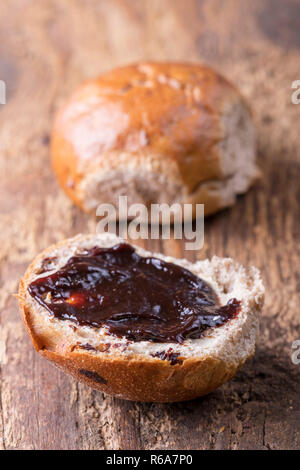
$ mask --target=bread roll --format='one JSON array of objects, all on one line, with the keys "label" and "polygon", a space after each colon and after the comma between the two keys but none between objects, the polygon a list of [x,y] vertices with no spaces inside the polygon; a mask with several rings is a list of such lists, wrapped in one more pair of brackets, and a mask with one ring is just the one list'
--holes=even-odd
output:
[{"label": "bread roll", "polygon": [[181,63],[139,63],[114,70],[86,83],[77,90],[57,113],[53,128],[51,145],[53,167],[60,184],[70,198],[84,210],[95,214],[97,206],[101,203],[110,203],[118,207],[118,196],[128,195],[128,204],[143,203],[148,207],[155,203],[179,204],[190,203],[204,203],[206,216],[234,203],[237,195],[245,192],[257,179],[259,172],[255,162],[256,154],[255,132],[248,106],[235,87],[215,71],[207,66]]},{"label": "bread roll", "polygon": [[[258,319],[264,299],[264,290],[258,270],[253,268],[246,269],[231,259],[214,257],[210,260],[198,261],[193,264],[183,259],[176,259],[155,253],[156,258],[184,267],[207,282],[214,290],[223,306],[229,299],[236,298],[241,302],[240,310],[237,316],[221,326],[207,329],[199,339],[185,339],[182,343],[175,342],[131,341],[124,337],[118,337],[110,333],[106,327],[81,326],[68,319],[60,319],[51,314],[29,294],[28,287],[31,282],[56,271],[66,264],[71,257],[94,247],[112,247],[121,241],[114,235],[106,233],[101,235],[80,235],[51,246],[38,256],[29,267],[20,283],[19,296],[20,309],[26,326],[35,348],[41,355],[78,380],[106,393],[129,400],[156,402],[171,402],[191,399],[209,393],[234,376],[237,371],[254,352],[258,326]],[[136,246],[136,253],[144,257],[152,254]]]}]

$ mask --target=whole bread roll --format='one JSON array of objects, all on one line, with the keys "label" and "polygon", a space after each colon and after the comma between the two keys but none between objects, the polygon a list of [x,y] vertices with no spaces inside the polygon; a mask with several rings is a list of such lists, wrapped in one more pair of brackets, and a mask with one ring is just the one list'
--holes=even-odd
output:
[{"label": "whole bread roll", "polygon": [[[201,337],[193,339],[188,338],[181,342],[155,342],[147,340],[135,341],[112,334],[105,326],[100,328],[94,326],[80,325],[66,317],[62,319],[54,316],[29,293],[28,288],[29,284],[61,269],[71,257],[83,253],[95,247],[105,248],[114,246],[123,241],[112,234],[107,233],[100,235],[80,235],[51,246],[38,256],[29,267],[20,283],[19,296],[20,309],[26,326],[36,349],[41,355],[78,380],[106,393],[129,400],[157,402],[171,402],[191,399],[207,394],[234,376],[237,371],[254,352],[260,314],[264,298],[264,289],[258,269],[252,268],[246,269],[231,259],[214,257],[210,260],[198,261],[193,264],[183,259],[177,259],[159,254],[155,254],[156,258],[183,267],[209,284],[214,290],[223,306],[232,298],[238,299],[241,305],[238,315],[223,325],[206,329]],[[153,255],[136,246],[136,253],[143,257]],[[110,295],[118,296],[118,289]]]},{"label": "whole bread roll", "polygon": [[148,207],[153,203],[181,204],[188,203],[204,203],[206,216],[234,203],[237,195],[245,192],[260,175],[255,162],[256,154],[255,132],[248,105],[235,87],[215,71],[207,66],[182,63],[141,63],[115,69],[81,86],[57,113],[54,124],[51,143],[53,168],[63,189],[73,201],[86,211],[95,213],[99,203],[111,203],[118,207],[118,197],[126,194],[129,203],[143,203]]}]

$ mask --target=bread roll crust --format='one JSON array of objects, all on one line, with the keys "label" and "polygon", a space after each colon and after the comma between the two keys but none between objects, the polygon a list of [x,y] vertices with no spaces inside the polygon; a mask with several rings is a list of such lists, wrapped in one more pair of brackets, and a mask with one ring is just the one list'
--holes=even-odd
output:
[{"label": "bread roll crust", "polygon": [[116,397],[132,401],[151,402],[170,402],[185,401],[208,394],[232,378],[244,363],[244,358],[233,364],[214,357],[194,358],[186,358],[182,362],[173,365],[167,360],[139,355],[122,356],[118,355],[104,355],[98,356],[87,350],[72,350],[72,347],[63,345],[61,350],[55,351],[49,350],[42,344],[41,337],[36,335],[34,325],[31,321],[30,311],[22,299],[24,295],[24,285],[21,281],[19,294],[20,298],[20,310],[28,332],[37,351],[45,358],[53,363],[61,370],[67,373],[80,382],[85,383],[93,388]]},{"label": "bread roll crust", "polygon": [[[204,203],[207,215],[234,202],[236,194],[246,191],[257,178],[259,173],[255,163],[255,135],[248,106],[238,91],[223,77],[207,66],[181,63],[153,63],[149,62],[118,68],[86,83],[74,93],[64,106],[57,113],[53,128],[51,146],[53,167],[61,185],[72,200],[86,211],[94,211],[100,202],[117,204],[117,196],[127,194],[131,203],[141,202],[147,205],[154,203]],[[231,115],[235,118],[233,124],[228,125]]]},{"label": "bread roll crust", "polygon": [[[237,371],[254,352],[258,323],[258,317],[263,304],[264,290],[257,270],[253,268],[246,270],[229,259],[215,258],[198,262],[193,265],[185,260],[178,260],[158,254],[154,255],[169,261],[175,262],[189,269],[210,283],[224,303],[231,295],[238,295],[242,302],[242,308],[237,318],[218,328],[207,330],[203,338],[196,340],[187,340],[182,344],[171,343],[161,344],[147,342],[129,342],[125,339],[114,337],[108,333],[89,327],[79,327],[66,320],[58,320],[54,318],[30,296],[26,288],[32,280],[43,275],[39,273],[41,264],[45,258],[54,257],[61,258],[61,266],[74,250],[95,245],[112,246],[121,240],[110,233],[96,236],[86,236],[82,235],[61,242],[47,249],[37,257],[29,267],[20,283],[19,296],[20,311],[35,348],[41,355],[78,380],[106,393],[129,400],[156,402],[170,402],[187,400],[207,394],[234,376]],[[178,355],[178,361],[172,362],[155,356],[156,351],[167,350],[171,347]],[[149,253],[137,247],[138,252],[148,257]]]}]

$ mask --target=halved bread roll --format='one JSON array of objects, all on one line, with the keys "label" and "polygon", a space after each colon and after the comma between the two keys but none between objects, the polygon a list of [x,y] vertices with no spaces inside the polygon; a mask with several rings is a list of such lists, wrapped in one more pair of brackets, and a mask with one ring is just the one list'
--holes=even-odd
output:
[{"label": "halved bread roll", "polygon": [[[193,264],[183,259],[177,259],[159,254],[153,255],[159,259],[183,267],[208,283],[217,295],[222,306],[233,298],[240,300],[240,309],[236,317],[217,327],[209,328],[197,339],[185,339],[181,342],[169,342],[137,341],[112,334],[106,326],[98,327],[77,324],[72,320],[58,318],[52,314],[29,293],[28,286],[34,281],[56,272],[64,266],[72,256],[76,256],[96,247],[111,247],[121,242],[121,239],[112,234],[107,233],[96,235],[80,235],[53,245],[37,256],[29,267],[20,283],[19,296],[20,309],[26,326],[36,349],[41,355],[78,380],[111,395],[130,400],[156,402],[170,402],[187,400],[209,393],[234,376],[237,371],[254,352],[258,326],[258,318],[264,301],[264,289],[258,270],[253,267],[246,269],[231,259],[214,257],[210,260],[198,261]],[[142,257],[154,256],[139,247],[135,247],[135,252]]]}]

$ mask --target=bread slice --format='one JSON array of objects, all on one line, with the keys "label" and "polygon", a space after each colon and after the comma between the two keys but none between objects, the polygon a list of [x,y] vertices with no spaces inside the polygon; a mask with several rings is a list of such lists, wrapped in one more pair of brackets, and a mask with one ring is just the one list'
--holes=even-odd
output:
[{"label": "bread slice", "polygon": [[[94,246],[110,247],[123,240],[112,234],[106,233],[97,235],[81,235],[59,242],[38,255],[29,267],[20,283],[19,296],[20,309],[26,326],[36,349],[41,355],[78,380],[109,394],[129,400],[156,402],[170,402],[187,400],[207,394],[234,376],[237,371],[254,352],[258,326],[258,318],[264,301],[264,288],[258,270],[253,267],[246,269],[231,259],[214,257],[210,260],[198,261],[193,264],[184,259],[177,259],[159,254],[153,255],[158,258],[175,263],[188,269],[210,284],[219,297],[222,306],[232,298],[236,298],[241,301],[241,309],[237,317],[219,327],[206,330],[200,339],[188,339],[181,343],[156,343],[149,341],[134,342],[127,339],[114,336],[104,327],[77,326],[72,321],[56,319],[30,295],[27,288],[32,281],[62,267],[70,257]],[[142,256],[151,256],[152,254],[136,246],[136,252]]]}]

